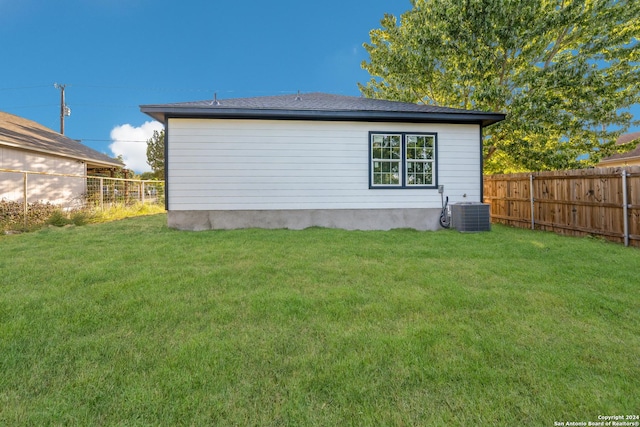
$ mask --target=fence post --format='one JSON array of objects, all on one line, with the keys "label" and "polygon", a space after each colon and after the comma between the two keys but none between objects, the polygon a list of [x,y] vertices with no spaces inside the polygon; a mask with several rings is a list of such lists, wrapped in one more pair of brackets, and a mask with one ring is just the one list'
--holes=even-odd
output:
[{"label": "fence post", "polygon": [[104,178],[101,177],[99,181],[100,189],[100,193],[99,191],[100,197],[100,211],[103,212],[104,210],[103,204],[104,192]]},{"label": "fence post", "polygon": [[144,206],[145,200],[145,183],[143,180],[140,184],[140,186],[141,202]]},{"label": "fence post", "polygon": [[533,184],[534,178],[533,174],[530,174],[530,190],[531,210],[531,229],[535,231],[535,218],[534,199],[534,191]]},{"label": "fence post", "polygon": [[623,204],[623,223],[624,245],[629,247],[629,235],[628,212],[628,205],[627,182],[627,171],[623,169],[622,172],[622,182]]},{"label": "fence post", "polygon": [[28,224],[28,192],[27,194],[28,188],[28,173],[24,171],[23,178],[23,187],[24,209],[24,227],[26,231]]}]

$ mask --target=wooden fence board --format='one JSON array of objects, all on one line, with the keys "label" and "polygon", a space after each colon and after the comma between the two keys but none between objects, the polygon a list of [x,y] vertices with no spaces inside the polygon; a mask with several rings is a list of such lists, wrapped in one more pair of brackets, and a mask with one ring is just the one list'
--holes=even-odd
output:
[{"label": "wooden fence board", "polygon": [[570,235],[597,235],[616,242],[624,242],[624,197],[622,172],[626,170],[628,234],[629,244],[640,248],[640,167],[590,169],[566,171],[540,172],[503,175],[489,175],[484,177],[484,202],[490,204],[492,221],[523,228],[531,228],[532,219],[531,198],[531,191],[533,191],[533,219],[535,229],[547,230]]}]

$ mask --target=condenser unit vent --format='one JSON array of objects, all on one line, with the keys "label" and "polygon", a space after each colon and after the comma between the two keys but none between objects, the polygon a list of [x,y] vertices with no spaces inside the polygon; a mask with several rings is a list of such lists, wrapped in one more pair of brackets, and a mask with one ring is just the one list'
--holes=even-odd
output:
[{"label": "condenser unit vent", "polygon": [[461,232],[471,232],[490,231],[490,205],[481,203],[455,203],[451,205],[451,222],[453,228]]}]

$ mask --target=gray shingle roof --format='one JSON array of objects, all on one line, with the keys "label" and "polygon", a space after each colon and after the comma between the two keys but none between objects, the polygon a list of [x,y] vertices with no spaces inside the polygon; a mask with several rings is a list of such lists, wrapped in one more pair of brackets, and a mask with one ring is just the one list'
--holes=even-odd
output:
[{"label": "gray shingle roof", "polygon": [[635,158],[640,158],[640,132],[631,133],[622,135],[617,139],[616,144],[620,145],[628,143],[635,140],[639,141],[635,149],[625,153],[614,154],[601,160],[601,163],[605,163],[619,160]]},{"label": "gray shingle roof", "polygon": [[73,139],[69,138],[33,121],[8,113],[0,112],[0,145],[10,146],[27,150],[51,154],[84,161],[100,167],[124,167],[119,161],[86,146]]},{"label": "gray shingle roof", "polygon": [[486,126],[505,119],[504,114],[416,104],[367,98],[318,93],[304,93],[287,95],[245,98],[219,99],[190,102],[141,106],[141,111],[162,122],[168,117],[250,118],[316,120],[388,121],[478,123]]}]

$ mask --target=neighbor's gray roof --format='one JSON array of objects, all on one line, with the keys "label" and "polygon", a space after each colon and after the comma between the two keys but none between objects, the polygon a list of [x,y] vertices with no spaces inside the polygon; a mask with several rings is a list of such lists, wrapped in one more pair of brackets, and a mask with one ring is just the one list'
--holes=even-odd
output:
[{"label": "neighbor's gray roof", "polygon": [[625,144],[635,140],[639,140],[639,141],[635,149],[632,150],[625,153],[614,154],[601,160],[601,163],[611,162],[626,159],[636,158],[640,158],[640,132],[631,133],[622,135],[617,139],[616,144],[619,145]]},{"label": "neighbor's gray roof", "polygon": [[476,123],[487,126],[505,119],[504,114],[450,108],[367,98],[318,93],[304,93],[287,95],[245,98],[223,99],[156,105],[142,105],[140,110],[164,124],[166,118],[177,117],[283,119],[310,120],[421,122]]},{"label": "neighbor's gray roof", "polygon": [[8,146],[27,150],[55,155],[84,161],[94,166],[105,167],[120,167],[125,166],[117,160],[90,148],[76,141],[35,122],[9,113],[0,112],[0,145]]}]

